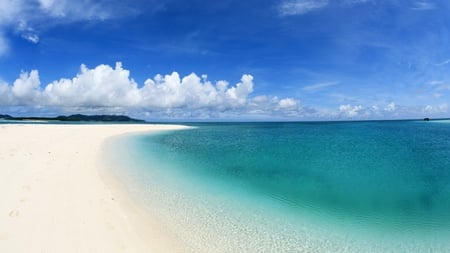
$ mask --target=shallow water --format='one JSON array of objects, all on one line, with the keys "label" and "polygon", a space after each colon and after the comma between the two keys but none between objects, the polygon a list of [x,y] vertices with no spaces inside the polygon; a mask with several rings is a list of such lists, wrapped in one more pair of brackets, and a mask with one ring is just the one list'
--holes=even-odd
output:
[{"label": "shallow water", "polygon": [[383,122],[258,123],[199,124],[195,129],[117,139],[114,144],[116,155],[114,171],[121,177],[134,197],[169,227],[195,252],[312,252],[353,252],[368,251],[377,252],[422,251],[443,252],[450,250],[450,210],[450,126],[436,122],[406,121]]}]

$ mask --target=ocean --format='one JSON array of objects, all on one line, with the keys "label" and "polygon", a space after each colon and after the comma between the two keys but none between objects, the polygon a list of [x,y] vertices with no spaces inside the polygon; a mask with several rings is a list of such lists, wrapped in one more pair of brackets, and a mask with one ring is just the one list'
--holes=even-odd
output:
[{"label": "ocean", "polygon": [[191,129],[119,137],[110,141],[108,151],[112,172],[118,176],[134,199],[147,211],[156,217],[193,252],[450,252],[450,121],[369,121],[363,122],[245,123],[193,123]]}]

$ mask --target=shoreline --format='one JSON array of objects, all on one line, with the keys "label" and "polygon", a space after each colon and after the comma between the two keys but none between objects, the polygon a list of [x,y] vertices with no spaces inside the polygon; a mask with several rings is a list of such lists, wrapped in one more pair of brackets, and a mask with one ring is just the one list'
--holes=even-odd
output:
[{"label": "shoreline", "polygon": [[182,125],[118,124],[84,125],[9,124],[0,125],[0,190],[0,225],[0,252],[182,252],[183,247],[174,236],[135,203],[115,176],[108,170],[103,152],[104,146],[108,139],[122,135],[171,130],[184,129]]}]

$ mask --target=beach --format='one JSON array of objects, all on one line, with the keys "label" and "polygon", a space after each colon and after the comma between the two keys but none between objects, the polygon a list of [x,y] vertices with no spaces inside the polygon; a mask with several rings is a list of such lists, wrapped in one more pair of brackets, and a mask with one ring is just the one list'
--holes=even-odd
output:
[{"label": "beach", "polygon": [[112,125],[100,124],[96,125],[36,124],[1,124],[0,131],[0,252],[183,252],[182,247],[171,233],[153,219],[139,209],[109,174],[101,158],[103,143],[110,137],[126,134],[179,129],[183,126],[165,125],[137,125],[124,124]]}]

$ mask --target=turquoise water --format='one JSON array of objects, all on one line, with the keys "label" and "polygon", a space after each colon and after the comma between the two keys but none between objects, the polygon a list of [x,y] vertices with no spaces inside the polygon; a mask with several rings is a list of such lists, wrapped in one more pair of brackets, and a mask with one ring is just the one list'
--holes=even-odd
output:
[{"label": "turquoise water", "polygon": [[174,231],[193,252],[362,252],[446,252],[450,251],[450,125],[447,121],[433,122],[409,121],[387,121],[383,122],[257,123],[241,123],[197,124],[194,129],[116,139],[116,147],[122,147],[115,159],[116,170],[136,199]]}]

